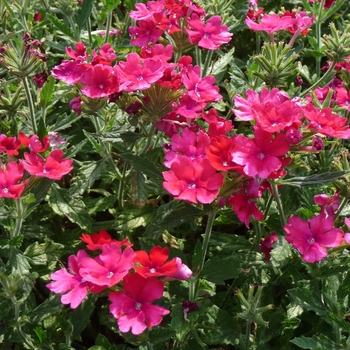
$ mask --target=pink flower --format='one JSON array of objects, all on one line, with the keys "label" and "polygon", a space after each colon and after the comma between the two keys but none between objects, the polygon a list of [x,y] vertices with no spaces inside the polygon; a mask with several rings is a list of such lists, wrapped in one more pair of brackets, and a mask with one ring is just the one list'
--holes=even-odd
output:
[{"label": "pink flower", "polygon": [[89,289],[94,293],[99,293],[103,291],[105,287],[96,286],[90,283],[85,281],[79,273],[79,269],[81,265],[82,260],[88,257],[87,253],[82,250],[78,250],[77,256],[71,255],[68,259],[68,265],[71,273],[64,268],[61,269],[55,272],[50,275],[50,279],[54,281],[46,285],[48,289],[57,294],[63,294],[60,301],[64,304],[70,304],[70,307],[73,309],[77,308],[82,302],[88,294]]},{"label": "pink flower", "polygon": [[332,113],[332,108],[319,109],[315,107],[311,104],[309,104],[303,108],[304,116],[310,121],[307,127],[311,131],[336,138],[345,139],[350,139],[350,129],[348,124],[348,119]]},{"label": "pink flower", "polygon": [[20,132],[19,135],[19,139],[23,145],[29,148],[32,152],[39,153],[45,152],[49,147],[50,146],[50,142],[48,136],[44,136],[41,142],[37,135],[32,135],[28,137],[22,132]]},{"label": "pink flower", "polygon": [[115,92],[119,91],[119,80],[114,69],[107,65],[100,64],[96,64],[85,71],[85,72],[81,77],[81,81],[84,85],[81,91],[85,96],[92,98],[99,98],[108,96]]},{"label": "pink flower", "polygon": [[321,207],[321,212],[325,213],[327,215],[334,217],[336,212],[339,208],[340,204],[340,200],[339,199],[340,193],[337,191],[334,195],[334,196],[330,198],[325,194],[315,195],[314,198],[315,203]]},{"label": "pink flower", "polygon": [[65,81],[68,84],[75,84],[79,82],[83,73],[87,70],[88,66],[89,65],[86,65],[82,64],[78,61],[63,60],[60,65],[53,67],[51,71],[52,76],[57,79]]},{"label": "pink flower", "polygon": [[141,47],[156,43],[161,35],[163,34],[163,30],[158,29],[156,24],[152,21],[148,20],[141,20],[138,22],[138,26],[133,26],[129,27],[129,33],[131,37],[135,37],[129,42],[133,45]]},{"label": "pink flower", "polygon": [[190,29],[185,28],[189,36],[190,44],[198,44],[199,47],[204,48],[210,50],[215,50],[219,48],[222,44],[226,44],[231,40],[232,34],[228,32],[228,27],[222,24],[222,20],[220,16],[214,16],[209,19],[205,25],[195,12],[191,17],[187,19]]},{"label": "pink flower", "polygon": [[145,278],[136,273],[126,275],[123,281],[123,285],[125,292],[111,292],[108,299],[112,302],[109,308],[112,314],[118,321],[118,327],[121,332],[127,332],[130,330],[135,335],[139,335],[148,327],[153,327],[159,325],[162,320],[162,316],[170,313],[170,311],[160,306],[151,304],[151,302],[155,301],[163,296],[164,284],[155,277]]},{"label": "pink flower", "polygon": [[170,168],[172,163],[178,161],[182,157],[186,157],[190,159],[194,163],[198,162],[204,158],[206,158],[205,149],[209,144],[209,138],[205,131],[201,130],[197,134],[189,129],[185,127],[182,131],[181,137],[179,134],[173,134],[171,142],[171,149],[165,155],[165,162],[163,163],[166,167]]},{"label": "pink flower", "polygon": [[112,242],[109,244],[103,244],[101,248],[102,249],[102,253],[94,259],[90,258],[87,258],[82,261],[80,270],[79,271],[80,275],[86,280],[100,286],[112,287],[121,281],[126,274],[133,268],[135,257],[134,251],[129,247],[122,251],[119,244]]},{"label": "pink flower", "polygon": [[184,74],[183,72],[183,85],[188,89],[188,94],[194,101],[199,102],[204,102],[209,103],[218,101],[222,99],[222,96],[218,93],[219,89],[218,86],[214,86],[215,81],[215,77],[211,76],[207,76],[201,79],[200,69],[199,65],[192,68],[188,68]]},{"label": "pink flower", "polygon": [[165,247],[164,249],[160,246],[156,246],[151,249],[149,254],[145,251],[141,250],[136,252],[136,264],[135,269],[137,273],[144,277],[161,276],[172,276],[177,270],[177,265],[174,259],[168,261],[169,257],[169,249]]},{"label": "pink flower", "polygon": [[212,167],[207,159],[204,159],[195,165],[186,157],[182,157],[176,162],[172,163],[170,171],[163,172],[163,176],[165,180],[163,183],[164,188],[173,195],[175,199],[185,200],[192,203],[196,203],[198,202],[207,204],[213,202],[217,196],[224,180],[223,175],[216,172],[216,169]]},{"label": "pink flower", "polygon": [[166,68],[162,61],[158,59],[143,59],[136,53],[132,53],[127,55],[126,62],[120,61],[116,68],[120,78],[120,91],[124,90],[130,92],[137,90],[144,90],[149,88],[151,84],[155,82],[162,77],[165,69]]},{"label": "pink flower", "polygon": [[80,116],[82,112],[82,108],[84,104],[82,100],[81,96],[80,96],[73,98],[69,103],[70,106],[75,113],[79,116]]},{"label": "pink flower", "polygon": [[293,26],[294,22],[293,18],[289,16],[280,17],[279,15],[275,14],[264,14],[261,19],[261,23],[257,23],[253,21],[249,18],[246,18],[245,22],[250,29],[257,31],[265,31],[270,34],[271,34],[277,31],[286,29],[289,27]]},{"label": "pink flower", "polygon": [[24,171],[22,164],[18,164],[15,162],[11,162],[7,164],[6,169],[0,168],[0,197],[5,198],[12,198],[16,200],[20,197],[24,189],[26,184],[29,180],[22,183],[17,183],[22,180]]},{"label": "pink flower", "polygon": [[281,133],[273,137],[273,135],[255,126],[254,131],[255,139],[251,139],[241,135],[236,136],[234,139],[235,147],[232,153],[232,159],[234,163],[244,166],[243,170],[246,175],[250,177],[258,176],[263,179],[269,178],[273,172],[278,171],[283,167],[282,160],[281,158],[289,151],[289,144],[287,143],[285,134]]},{"label": "pink flower", "polygon": [[20,160],[21,163],[26,171],[30,174],[34,176],[41,177],[46,177],[53,180],[59,180],[66,174],[70,172],[73,168],[72,163],[74,162],[71,160],[62,158],[63,156],[63,151],[59,149],[52,151],[50,155],[46,158],[46,163],[44,163],[44,159],[40,157],[37,153],[33,152],[29,154],[26,152],[24,153],[24,157],[26,161]]},{"label": "pink flower", "polygon": [[305,221],[298,217],[290,217],[287,225],[283,226],[287,234],[286,240],[296,248],[302,256],[303,260],[309,263],[319,262],[325,258],[328,254],[326,247],[337,247],[342,244],[344,237],[344,233],[341,229],[332,227],[334,226],[333,218],[330,216],[326,217],[324,213]]}]

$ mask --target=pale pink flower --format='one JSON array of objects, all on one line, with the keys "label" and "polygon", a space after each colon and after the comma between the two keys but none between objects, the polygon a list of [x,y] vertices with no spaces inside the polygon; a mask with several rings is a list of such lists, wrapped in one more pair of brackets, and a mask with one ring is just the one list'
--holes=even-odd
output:
[{"label": "pale pink flower", "polygon": [[343,243],[344,239],[344,232],[338,228],[334,228],[334,219],[330,216],[327,217],[323,212],[319,215],[314,217],[307,221],[302,220],[301,218],[296,216],[288,218],[288,224],[283,227],[287,234],[286,240],[296,248],[302,256],[303,260],[309,263],[319,262],[320,261],[327,257],[328,253],[326,248],[337,247]]},{"label": "pale pink flower", "polygon": [[150,304],[155,300],[159,299],[163,296],[164,284],[155,277],[144,278],[137,273],[126,275],[123,281],[123,285],[125,292],[112,292],[108,295],[111,302],[109,309],[112,314],[118,321],[119,330],[124,333],[130,331],[135,335],[141,334],[147,327],[151,328],[160,324],[162,320],[162,316],[169,314],[170,311],[160,306]]},{"label": "pale pink flower", "polygon": [[63,268],[51,274],[50,278],[53,282],[46,285],[48,289],[57,294],[63,294],[61,297],[61,302],[64,304],[70,304],[70,307],[73,309],[77,308],[87,296],[89,290],[93,293],[100,293],[106,288],[104,287],[97,286],[84,280],[79,271],[81,264],[82,260],[88,257],[87,253],[82,250],[78,250],[77,256],[73,255],[69,256],[68,260],[68,264],[70,272]]},{"label": "pale pink flower", "polygon": [[294,22],[294,20],[291,16],[287,16],[281,17],[279,15],[275,14],[263,14],[260,23],[253,22],[248,16],[245,21],[248,27],[253,30],[258,31],[264,31],[270,34],[271,34],[277,31],[286,29],[289,27],[293,26]]}]

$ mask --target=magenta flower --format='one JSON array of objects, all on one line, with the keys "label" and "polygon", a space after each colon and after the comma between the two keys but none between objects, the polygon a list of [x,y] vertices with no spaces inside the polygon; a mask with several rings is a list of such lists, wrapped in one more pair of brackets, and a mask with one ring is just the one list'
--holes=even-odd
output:
[{"label": "magenta flower", "polygon": [[226,25],[222,25],[222,20],[220,16],[214,16],[209,19],[205,25],[196,13],[193,13],[191,17],[186,19],[191,29],[185,28],[189,36],[190,44],[198,44],[199,47],[204,48],[210,50],[215,50],[219,48],[222,44],[226,44],[231,40],[232,34],[228,32],[228,28]]},{"label": "magenta flower", "polygon": [[276,237],[276,232],[271,232],[271,234],[263,239],[263,240],[260,245],[260,252],[264,254],[265,255],[265,259],[266,261],[270,261],[271,255],[272,254],[270,254],[273,248],[274,242],[275,244],[278,240],[277,235]]},{"label": "magenta flower", "polygon": [[110,95],[115,92],[119,92],[119,80],[117,76],[116,72],[113,67],[107,65],[101,64],[96,64],[85,71],[85,72],[81,77],[81,81],[84,85],[81,91],[85,96],[92,98],[96,98],[105,97]]},{"label": "magenta flower", "polygon": [[68,260],[68,264],[70,272],[63,268],[51,274],[50,278],[54,281],[46,285],[48,289],[57,294],[63,294],[61,297],[61,302],[64,304],[69,304],[72,309],[76,308],[80,305],[87,295],[89,290],[94,293],[99,293],[103,291],[105,287],[96,286],[90,283],[85,281],[79,273],[79,269],[81,265],[82,260],[88,257],[87,253],[82,250],[78,250],[77,256],[73,255],[69,256]]},{"label": "magenta flower", "polygon": [[286,240],[296,248],[302,256],[303,260],[309,263],[319,262],[325,258],[328,254],[326,247],[337,247],[343,243],[344,237],[344,232],[338,228],[334,228],[334,219],[330,216],[327,217],[324,213],[305,221],[298,217],[290,217],[287,225],[283,226],[287,234]]},{"label": "magenta flower", "polygon": [[59,65],[52,68],[51,73],[54,78],[65,81],[68,84],[75,84],[79,82],[83,73],[87,70],[88,65],[86,65],[82,64],[77,61],[63,60]]},{"label": "magenta flower", "polygon": [[235,147],[232,153],[232,161],[238,164],[244,166],[243,170],[246,175],[250,177],[258,176],[263,179],[269,178],[272,172],[278,171],[283,167],[282,158],[288,152],[290,147],[286,139],[286,135],[282,133],[275,136],[259,128],[255,127],[254,131],[255,139],[248,138],[242,135],[239,135],[234,138]]},{"label": "magenta flower", "polygon": [[119,283],[122,279],[134,266],[135,254],[132,248],[127,247],[123,252],[120,245],[112,241],[110,244],[102,244],[102,253],[94,259],[90,258],[87,258],[82,261],[79,273],[85,280],[97,285],[102,286],[111,287]]},{"label": "magenta flower", "polygon": [[183,79],[183,83],[188,90],[188,94],[194,101],[199,102],[206,102],[204,103],[216,102],[222,99],[222,96],[218,93],[219,89],[218,86],[214,86],[215,80],[215,76],[207,76],[201,79],[200,69],[199,65],[192,68],[188,67],[186,71],[182,75]]},{"label": "magenta flower", "polygon": [[22,183],[17,183],[22,180],[24,171],[22,164],[18,164],[15,162],[11,162],[7,164],[6,169],[0,168],[0,197],[5,198],[12,198],[16,200],[20,197],[24,189],[26,184],[29,180]]},{"label": "magenta flower", "polygon": [[223,183],[224,179],[222,174],[216,172],[216,169],[211,166],[207,158],[194,165],[187,157],[182,157],[176,162],[172,163],[170,171],[163,172],[163,176],[165,180],[163,183],[164,188],[174,196],[174,198],[187,201],[192,203],[196,203],[198,202],[207,204],[213,202],[219,193],[219,190]]},{"label": "magenta flower", "polygon": [[20,159],[20,162],[23,166],[26,171],[31,175],[39,177],[46,177],[53,180],[60,180],[64,175],[68,173],[73,169],[72,165],[73,161],[68,159],[63,159],[63,151],[59,149],[56,149],[48,156],[45,163],[43,158],[34,152],[29,153],[25,152],[24,155],[26,162]]},{"label": "magenta flower", "polygon": [[136,53],[132,53],[127,55],[126,62],[120,61],[116,69],[119,75],[120,79],[120,91],[124,90],[130,92],[137,90],[144,90],[149,88],[151,84],[155,82],[163,76],[164,71],[166,67],[162,61],[158,59],[143,59]]},{"label": "magenta flower", "polygon": [[127,332],[130,330],[135,335],[139,335],[148,327],[153,327],[159,325],[162,320],[162,316],[170,313],[170,311],[160,306],[150,304],[155,300],[159,299],[163,296],[164,284],[155,277],[145,278],[136,273],[126,275],[123,281],[123,285],[125,292],[111,292],[108,299],[112,302],[109,308],[111,313],[118,321],[118,327],[121,332]]},{"label": "magenta flower", "polygon": [[158,29],[156,24],[152,21],[148,20],[141,20],[138,22],[138,26],[133,26],[129,27],[129,32],[130,36],[134,38],[129,42],[133,45],[141,47],[148,46],[148,45],[156,43],[161,35],[163,34],[163,30]]},{"label": "magenta flower", "polygon": [[288,27],[292,27],[295,21],[291,16],[287,16],[281,17],[277,14],[263,14],[262,18],[260,23],[253,22],[248,16],[245,21],[248,27],[253,30],[258,31],[264,31],[270,34],[271,34],[277,31],[287,29]]},{"label": "magenta flower", "polygon": [[21,146],[22,144],[20,140],[15,137],[8,137],[4,134],[1,134],[0,137],[0,153],[5,152],[8,156],[13,155],[18,155],[18,150]]}]

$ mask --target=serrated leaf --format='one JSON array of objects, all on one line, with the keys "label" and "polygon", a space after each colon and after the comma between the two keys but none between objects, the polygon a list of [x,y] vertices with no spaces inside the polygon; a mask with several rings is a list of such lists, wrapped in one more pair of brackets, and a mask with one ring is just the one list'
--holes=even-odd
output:
[{"label": "serrated leaf", "polygon": [[328,350],[339,350],[339,347],[331,340],[326,336],[323,335],[319,336],[315,335],[311,338],[303,337],[295,338],[292,340],[290,342],[296,345],[302,349],[306,349],[323,350],[327,349]]},{"label": "serrated leaf", "polygon": [[204,267],[199,277],[207,280],[219,285],[224,285],[226,280],[234,278],[238,278],[241,272],[241,267],[242,261],[238,259],[233,256],[227,256],[223,257],[219,256],[216,256],[205,262]]},{"label": "serrated leaf", "polygon": [[163,180],[162,172],[157,166],[144,156],[139,156],[128,152],[125,152],[121,154],[122,158],[132,164],[135,169],[148,176],[153,180]]},{"label": "serrated leaf", "polygon": [[141,226],[143,226],[147,225],[152,216],[152,212],[150,212],[149,208],[144,207],[146,208],[144,208],[140,210],[137,209],[127,210],[120,214],[116,220],[115,224],[113,226],[114,229],[119,230],[126,232],[133,230]]},{"label": "serrated leaf", "polygon": [[89,295],[78,308],[71,311],[70,316],[69,318],[73,326],[72,339],[81,334],[82,331],[86,328],[90,321],[90,317],[94,309],[97,300],[99,296],[93,294],[89,294]]},{"label": "serrated leaf", "polygon": [[18,253],[14,254],[11,254],[10,259],[10,265],[12,269],[12,273],[20,275],[26,275],[30,273],[31,268],[29,263],[27,257],[23,255],[21,251],[14,247],[9,248],[12,249],[16,249]]},{"label": "serrated leaf", "polygon": [[87,210],[90,216],[98,212],[104,211],[109,209],[113,207],[115,202],[117,201],[117,196],[112,196],[111,194],[111,196],[95,198],[85,198],[83,199],[87,209]]},{"label": "serrated leaf", "polygon": [[180,225],[185,222],[192,221],[204,214],[203,211],[193,206],[181,201],[170,201],[172,202],[163,205],[158,208],[155,216],[149,224],[144,234],[145,236],[158,235],[162,234],[165,230],[169,230]]},{"label": "serrated leaf", "polygon": [[161,327],[154,327],[156,328],[151,328],[148,333],[148,335],[150,343],[155,344],[164,344],[176,334],[176,333],[172,328],[168,327],[165,328]]},{"label": "serrated leaf", "polygon": [[40,322],[47,317],[48,317],[60,311],[63,307],[63,306],[60,300],[60,296],[58,295],[54,295],[47,299],[33,310],[29,311],[27,315],[33,324]]},{"label": "serrated leaf", "polygon": [[83,2],[82,0],[81,6],[76,16],[75,15],[75,20],[79,28],[81,30],[87,21],[90,15],[92,10],[92,6],[94,2],[94,0],[84,0]]},{"label": "serrated leaf", "polygon": [[62,244],[56,243],[54,241],[47,239],[45,243],[40,243],[36,242],[28,246],[23,254],[31,259],[31,262],[35,265],[42,265],[47,264],[48,261],[56,261],[60,256],[64,247]]},{"label": "serrated leaf", "polygon": [[60,188],[57,184],[53,184],[49,197],[48,201],[50,206],[56,214],[65,216],[72,222],[77,224],[84,230],[91,232],[91,226],[92,224],[91,219],[86,210],[84,202],[78,198],[70,197],[67,190]]},{"label": "serrated leaf", "polygon": [[271,261],[272,265],[276,268],[280,268],[284,266],[289,263],[291,255],[292,255],[292,249],[290,245],[285,239],[284,237],[279,237],[278,241],[274,243],[273,248],[271,252]]},{"label": "serrated leaf", "polygon": [[69,190],[69,195],[73,197],[77,195],[81,195],[88,189],[89,189],[96,180],[99,179],[105,175],[105,160],[104,159],[94,162],[91,161],[87,162],[81,163],[77,174],[74,179],[72,184]]},{"label": "serrated leaf", "polygon": [[78,116],[74,114],[67,115],[67,113],[63,113],[58,117],[54,127],[53,126],[53,130],[58,132],[59,131],[63,130],[69,127],[76,121],[80,119],[80,116]]},{"label": "serrated leaf", "polygon": [[302,177],[295,177],[287,179],[278,180],[277,183],[280,184],[300,187],[301,186],[305,186],[328,183],[338,179],[350,173],[350,171],[334,171],[336,172],[328,173],[318,174]]},{"label": "serrated leaf", "polygon": [[95,346],[101,346],[105,349],[108,350],[116,350],[118,349],[117,346],[111,344],[107,338],[104,335],[100,334],[99,334],[96,339],[96,343]]},{"label": "serrated leaf", "polygon": [[112,11],[120,4],[120,0],[105,0],[105,4],[107,12],[108,11]]},{"label": "serrated leaf", "polygon": [[211,71],[210,70],[210,74],[216,76],[222,73],[230,63],[233,59],[235,48],[233,47],[230,51],[226,53],[222,56],[215,62],[213,67]]},{"label": "serrated leaf", "polygon": [[305,310],[309,310],[313,311],[320,316],[326,316],[326,308],[322,301],[319,293],[315,290],[311,290],[305,287],[302,288],[297,288],[289,290],[288,289],[288,293],[292,299],[296,304],[301,306]]},{"label": "serrated leaf", "polygon": [[231,234],[222,233],[213,231],[211,235],[209,246],[209,250],[216,253],[218,252],[222,255],[232,255],[232,252],[240,250],[251,250],[252,245],[247,239],[242,236]]},{"label": "serrated leaf", "polygon": [[49,13],[46,13],[46,18],[48,18],[52,24],[53,24],[55,28],[61,31],[61,32],[69,37],[74,40],[74,34],[68,26],[63,23],[63,21],[62,21],[55,16]]},{"label": "serrated leaf", "polygon": [[101,154],[102,152],[102,148],[98,142],[93,135],[85,130],[83,130],[83,132],[86,137],[90,143],[93,147],[96,152]]}]

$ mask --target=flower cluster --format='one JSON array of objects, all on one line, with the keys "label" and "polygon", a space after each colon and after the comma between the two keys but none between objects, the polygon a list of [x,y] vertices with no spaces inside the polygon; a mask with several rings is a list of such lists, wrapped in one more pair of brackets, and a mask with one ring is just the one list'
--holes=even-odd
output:
[{"label": "flower cluster", "polygon": [[[4,155],[1,159],[0,178],[0,197],[5,198],[11,198],[16,200],[20,197],[24,190],[29,178],[25,176],[25,170],[34,178],[45,177],[54,180],[60,180],[64,175],[69,173],[73,169],[72,165],[73,161],[68,159],[63,158],[64,152],[60,149],[53,149],[59,144],[65,141],[55,133],[51,133],[41,139],[36,135],[27,136],[21,131],[18,137],[10,137],[3,134],[0,135],[0,154]],[[51,151],[48,149],[51,147]]]},{"label": "flower cluster", "polygon": [[169,260],[169,249],[158,246],[153,247],[149,253],[143,250],[134,251],[131,244],[127,239],[120,241],[113,239],[105,229],[91,235],[83,234],[81,238],[88,250],[93,251],[100,250],[100,254],[92,258],[85,250],[79,250],[76,255],[71,255],[68,259],[69,270],[63,268],[50,275],[52,282],[46,286],[53,292],[62,294],[61,299],[62,304],[69,304],[72,309],[77,308],[87,296],[89,292],[99,294],[107,290],[109,299],[111,303],[109,308],[111,313],[118,321],[118,326],[121,332],[131,332],[136,335],[141,334],[146,328],[150,328],[160,324],[163,316],[169,314],[169,310],[161,306],[152,304],[163,296],[165,282],[171,280],[185,280],[191,277],[192,271],[177,257]]}]

